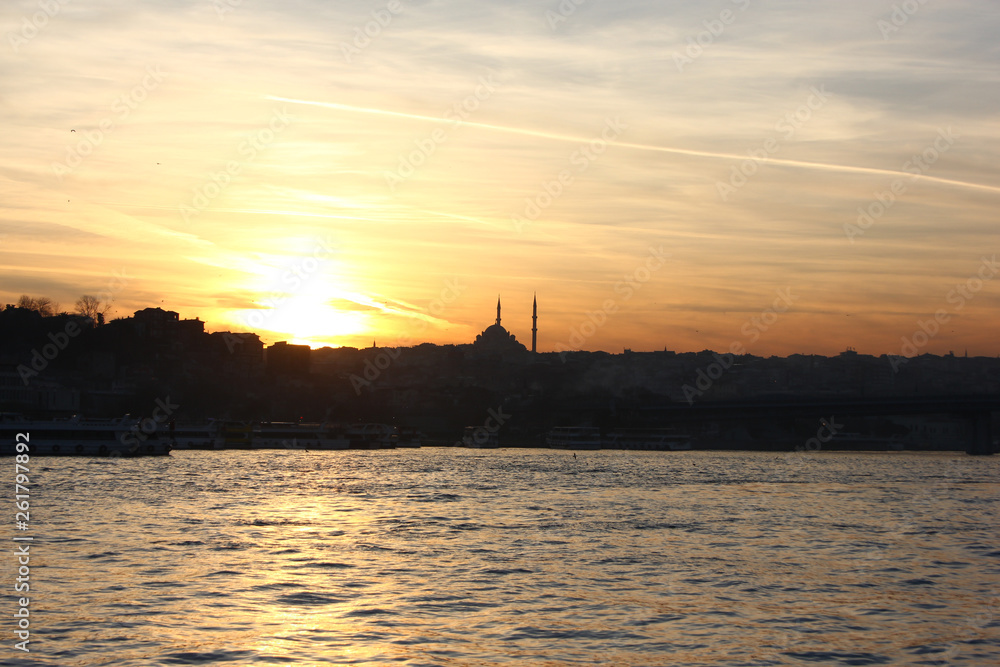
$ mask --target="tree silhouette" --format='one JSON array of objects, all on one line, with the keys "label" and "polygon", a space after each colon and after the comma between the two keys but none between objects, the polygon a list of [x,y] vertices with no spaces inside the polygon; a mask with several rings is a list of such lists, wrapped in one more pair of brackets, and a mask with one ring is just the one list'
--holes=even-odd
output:
[{"label": "tree silhouette", "polygon": [[59,306],[49,297],[31,297],[27,295],[22,295],[18,300],[17,307],[24,308],[35,311],[44,317],[50,317],[56,315]]},{"label": "tree silhouette", "polygon": [[82,295],[77,301],[75,305],[76,313],[89,318],[99,325],[104,323],[105,315],[111,310],[111,305],[102,303],[98,298],[90,295]]}]

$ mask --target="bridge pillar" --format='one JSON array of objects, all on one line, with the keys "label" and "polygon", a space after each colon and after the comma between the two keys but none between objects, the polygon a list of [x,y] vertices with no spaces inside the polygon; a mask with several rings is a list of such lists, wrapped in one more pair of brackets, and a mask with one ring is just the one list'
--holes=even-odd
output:
[{"label": "bridge pillar", "polygon": [[991,423],[991,414],[989,410],[976,411],[970,415],[972,428],[972,432],[970,435],[969,445],[966,451],[970,455],[988,455],[993,454],[993,443]]}]

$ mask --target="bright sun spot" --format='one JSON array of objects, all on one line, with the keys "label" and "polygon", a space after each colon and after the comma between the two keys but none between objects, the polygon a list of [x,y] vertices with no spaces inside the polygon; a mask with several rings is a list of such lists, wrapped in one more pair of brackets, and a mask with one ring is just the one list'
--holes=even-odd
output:
[{"label": "bright sun spot", "polygon": [[340,336],[347,336],[359,333],[365,329],[365,314],[358,312],[337,310],[329,305],[327,300],[309,296],[292,297],[278,307],[264,312],[264,329],[269,332],[287,334],[297,343],[308,344],[319,339],[327,340]]},{"label": "bright sun spot", "polygon": [[[264,307],[233,312],[231,320],[240,324],[242,329],[253,331],[266,340],[280,340],[317,347],[324,345],[340,345],[338,339],[355,335],[370,329],[369,313],[338,308],[334,304],[344,302],[342,295],[333,285],[343,286],[345,281],[337,274],[337,264],[335,258],[322,256],[313,261],[315,242],[307,239],[296,245],[300,258],[290,262],[287,256],[264,256],[254,291],[261,295],[257,302]],[[274,290],[279,285],[288,291]]]}]

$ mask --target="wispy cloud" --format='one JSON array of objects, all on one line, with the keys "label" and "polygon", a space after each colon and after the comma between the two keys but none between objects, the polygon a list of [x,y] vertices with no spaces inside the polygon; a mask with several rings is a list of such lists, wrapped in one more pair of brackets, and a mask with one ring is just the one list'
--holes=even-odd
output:
[{"label": "wispy cloud", "polygon": [[[588,345],[608,349],[699,349],[731,339],[732,313],[750,311],[778,284],[802,285],[802,300],[760,352],[837,351],[848,344],[875,352],[898,348],[897,323],[907,334],[914,312],[933,312],[942,293],[996,243],[995,213],[1000,186],[1000,131],[996,124],[999,15],[988,0],[928,4],[886,38],[877,23],[891,15],[892,3],[751,2],[723,32],[703,41],[699,58],[679,72],[674,60],[730,3],[587,2],[553,28],[545,13],[558,7],[521,0],[473,4],[457,0],[409,3],[356,58],[346,61],[339,50],[370,17],[371,3],[258,0],[241,3],[221,19],[206,0],[138,3],[71,3],[26,45],[3,52],[5,133],[0,138],[0,258],[5,275],[3,300],[34,290],[71,303],[80,277],[125,262],[137,276],[117,299],[122,310],[160,303],[209,322],[231,322],[255,294],[274,290],[274,274],[304,251],[293,240],[331,236],[339,252],[299,302],[305,313],[282,320],[289,326],[309,321],[308,308],[351,311],[335,342],[361,345],[420,323],[434,342],[463,342],[491,321],[490,309],[498,289],[514,304],[527,303],[535,290],[543,303],[542,349],[605,299],[651,245],[663,245],[674,257]],[[907,187],[864,236],[848,242],[843,227],[901,178]],[[726,202],[716,190],[773,136],[781,143]],[[961,138],[931,166],[914,174],[903,166],[950,126]],[[826,87],[832,98],[787,136],[775,124],[797,112],[813,87]],[[444,314],[425,310],[454,275],[469,286]],[[6,4],[0,19],[5,35],[38,9],[32,0]],[[971,351],[998,352],[989,334],[957,321],[955,336],[966,336]],[[207,188],[219,187],[202,211],[187,221],[178,209]],[[89,151],[77,168],[60,178],[52,167],[73,152]],[[595,141],[607,119],[620,118],[628,129],[603,143]],[[545,203],[519,234],[510,219],[529,204]],[[482,76],[499,82],[489,98],[468,102]],[[281,110],[292,118],[286,129],[268,138],[268,119]],[[154,89],[140,89],[147,66],[159,66],[165,77]],[[385,181],[404,161],[413,174],[392,192]],[[92,147],[80,143],[106,120],[114,123]],[[969,305],[983,321],[987,294]],[[447,113],[466,103],[460,123]],[[511,311],[512,329],[527,326]],[[446,134],[426,148],[435,130]]]}]

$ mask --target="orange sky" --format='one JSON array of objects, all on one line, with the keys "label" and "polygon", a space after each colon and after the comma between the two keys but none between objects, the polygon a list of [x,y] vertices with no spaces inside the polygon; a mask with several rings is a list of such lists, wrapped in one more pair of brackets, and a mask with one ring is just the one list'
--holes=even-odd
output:
[{"label": "orange sky", "polygon": [[[994,279],[1000,197],[997,61],[1000,18],[991,2],[927,3],[910,15],[893,15],[892,3],[693,3],[587,2],[560,14],[559,3],[362,2],[181,0],[157,3],[53,1],[44,17],[36,2],[7,2],[0,11],[3,29],[0,164],[0,299],[47,295],[68,309],[81,294],[101,295],[119,316],[152,305],[206,320],[209,330],[254,330],[269,342],[286,339],[313,345],[390,345],[399,340],[465,344],[494,320],[497,293],[503,294],[503,325],[529,344],[532,293],[539,294],[539,349],[723,351],[738,341],[754,354],[895,353],[938,313],[939,325],[919,352],[996,355],[1000,288]],[[795,296],[777,313],[778,292]]]}]

